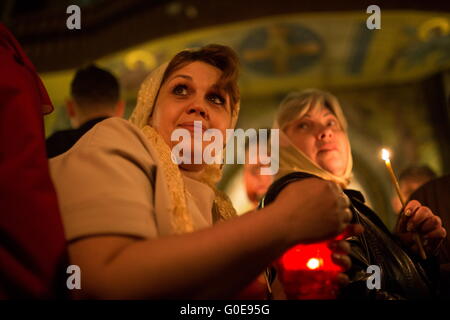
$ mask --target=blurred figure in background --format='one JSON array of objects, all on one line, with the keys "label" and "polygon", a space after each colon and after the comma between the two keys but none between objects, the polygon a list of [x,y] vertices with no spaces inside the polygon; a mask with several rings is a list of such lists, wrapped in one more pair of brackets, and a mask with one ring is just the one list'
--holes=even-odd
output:
[{"label": "blurred figure in background", "polygon": [[124,113],[125,107],[124,101],[120,100],[120,88],[119,83],[115,76],[109,72],[94,65],[90,65],[77,71],[71,85],[71,97],[67,102],[67,109],[73,129],[54,132],[47,140],[47,154],[49,158],[55,157],[69,150],[86,132],[99,122],[113,116],[122,117]]},{"label": "blurred figure in background", "polygon": [[[423,165],[421,166],[411,166],[402,171],[399,176],[399,183],[400,189],[405,199],[408,199],[414,191],[427,182],[437,177],[436,173],[427,165]],[[402,207],[400,200],[398,198],[397,194],[394,193],[391,200],[392,206],[396,215],[401,211]]]},{"label": "blurred figure in background", "polygon": [[[424,205],[429,207],[434,213],[440,217],[442,221],[442,225],[446,228],[450,225],[450,174],[442,177],[432,180],[423,185],[419,188],[411,195],[410,200],[417,200]],[[439,257],[441,281],[440,292],[440,297],[450,298],[450,240],[448,234],[439,250]]]},{"label": "blurred figure in background", "polygon": [[11,33],[0,22],[0,181],[0,299],[45,299],[61,297],[65,294],[65,271],[67,267],[67,260],[65,240],[56,194],[50,177],[45,149],[45,141],[43,115],[52,112],[53,108],[46,90],[33,65]]},{"label": "blurred figure in background", "polygon": [[250,145],[248,144],[246,150],[246,160],[244,166],[244,182],[246,190],[247,196],[250,201],[253,205],[253,210],[257,207],[260,201],[273,181],[273,175],[261,175],[261,168],[270,167],[270,130],[268,130],[268,134],[267,141],[267,151],[266,155],[263,155],[263,159],[259,154],[259,148],[261,141],[257,142],[255,149],[258,155],[255,163],[250,163],[249,155]]},{"label": "blurred figure in background", "polygon": [[[270,167],[270,130],[268,130],[267,141],[250,142],[246,143],[245,158],[243,173],[244,183],[247,196],[252,205],[248,210],[253,210],[257,208],[260,201],[264,196],[269,187],[272,183],[274,179],[274,175],[261,175],[261,168]],[[237,296],[238,299],[250,299],[254,298],[256,292],[263,292],[262,288],[265,288],[267,282],[272,283],[270,290],[272,295],[275,291],[274,299],[285,299],[284,293],[280,283],[277,281],[273,282],[269,273],[267,272],[262,274],[250,285]],[[261,158],[259,148],[262,143],[266,143],[267,148],[267,152],[262,152],[263,156]],[[250,161],[249,151],[256,152],[257,156],[256,161]]]}]

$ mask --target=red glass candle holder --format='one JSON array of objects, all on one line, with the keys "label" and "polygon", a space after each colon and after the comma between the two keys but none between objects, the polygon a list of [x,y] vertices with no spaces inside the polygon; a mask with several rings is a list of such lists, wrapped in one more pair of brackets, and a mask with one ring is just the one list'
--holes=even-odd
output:
[{"label": "red glass candle holder", "polygon": [[323,242],[306,245],[297,245],[288,250],[278,259],[277,264],[280,280],[283,285],[287,298],[293,300],[312,299],[316,300],[335,299],[338,288],[335,280],[338,274],[343,271],[341,267],[333,263],[331,258],[332,252],[328,247],[329,242]]}]

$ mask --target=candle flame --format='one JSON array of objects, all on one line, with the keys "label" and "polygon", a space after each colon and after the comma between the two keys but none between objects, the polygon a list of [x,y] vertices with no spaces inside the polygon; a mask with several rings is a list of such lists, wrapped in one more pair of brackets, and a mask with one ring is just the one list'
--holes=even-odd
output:
[{"label": "candle flame", "polygon": [[312,270],[319,268],[320,264],[320,260],[316,258],[312,258],[310,259],[309,259],[307,263],[307,267]]},{"label": "candle flame", "polygon": [[390,158],[390,153],[387,149],[383,148],[381,151],[381,157],[384,161],[388,161]]}]

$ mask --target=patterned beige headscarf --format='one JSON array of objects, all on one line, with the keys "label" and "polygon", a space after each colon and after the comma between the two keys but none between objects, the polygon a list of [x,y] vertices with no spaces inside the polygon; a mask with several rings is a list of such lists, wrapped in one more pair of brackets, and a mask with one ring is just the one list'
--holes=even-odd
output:
[{"label": "patterned beige headscarf", "polygon": [[347,133],[347,123],[341,107],[336,97],[330,93],[315,89],[308,89],[303,91],[290,93],[281,103],[278,109],[275,122],[273,127],[280,129],[280,167],[275,179],[277,179],[290,173],[299,171],[312,174],[320,177],[326,180],[334,181],[344,188],[350,183],[352,171],[352,158],[350,146],[349,148],[348,163],[343,176],[337,176],[323,169],[314,162],[298,148],[293,144],[284,132],[287,125],[293,121],[302,117],[307,113],[309,109],[317,103],[322,104],[331,109],[339,122],[345,133]]},{"label": "patterned beige headscarf", "polygon": [[[154,110],[155,104],[165,71],[169,63],[164,63],[148,75],[141,85],[138,95],[137,104],[130,117],[129,121],[141,129],[143,133],[156,151],[159,161],[159,166],[166,178],[170,192],[172,212],[171,220],[173,229],[176,234],[181,234],[193,231],[192,215],[187,211],[186,196],[186,190],[179,167],[172,160],[170,147],[165,142],[161,135],[150,125],[150,120]],[[216,195],[213,206],[213,215],[225,220],[230,218],[236,216],[236,212],[231,203],[227,195],[214,187],[221,177],[221,165],[217,164],[206,165],[200,175],[189,176],[210,186],[214,191]],[[240,106],[238,102],[232,109],[232,127],[234,128],[237,120]]]}]

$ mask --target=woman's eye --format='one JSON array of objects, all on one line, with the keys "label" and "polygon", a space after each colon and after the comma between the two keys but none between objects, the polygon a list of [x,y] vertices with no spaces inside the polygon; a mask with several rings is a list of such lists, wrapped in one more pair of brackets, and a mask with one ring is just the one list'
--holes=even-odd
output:
[{"label": "woman's eye", "polygon": [[215,104],[220,105],[224,105],[225,103],[225,99],[219,95],[213,94],[208,97],[209,98],[207,99]]},{"label": "woman's eye", "polygon": [[304,122],[300,123],[297,125],[298,128],[303,129],[307,129],[309,127],[308,123]]},{"label": "woman's eye", "polygon": [[188,91],[188,89],[186,85],[176,85],[172,91],[175,95],[178,95],[183,96],[187,95]]},{"label": "woman's eye", "polygon": [[328,126],[332,127],[335,126],[336,126],[337,122],[335,120],[331,120],[328,122]]}]

